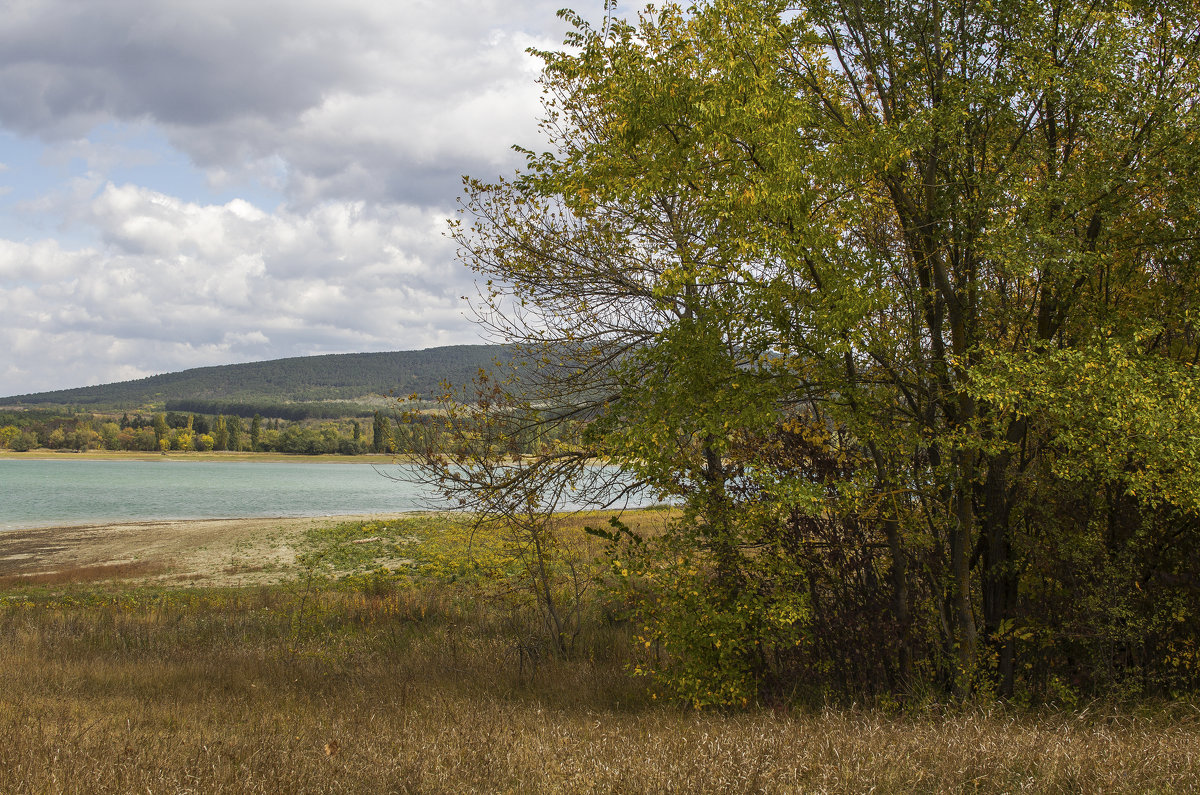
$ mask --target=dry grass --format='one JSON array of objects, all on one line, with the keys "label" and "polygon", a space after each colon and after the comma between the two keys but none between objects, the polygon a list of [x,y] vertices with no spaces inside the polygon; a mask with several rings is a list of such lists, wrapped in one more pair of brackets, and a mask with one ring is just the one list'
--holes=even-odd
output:
[{"label": "dry grass", "polygon": [[534,675],[520,675],[503,616],[464,601],[452,590],[430,587],[377,596],[283,588],[216,591],[115,590],[19,591],[0,599],[0,786],[4,792],[866,792],[1186,792],[1200,790],[1200,713],[1184,705],[1130,713],[1107,709],[1074,714],[1030,714],[997,708],[887,715],[877,710],[851,709],[798,713],[699,714],[647,702],[639,685],[623,674],[625,639],[613,628],[588,637],[578,661],[543,660]]},{"label": "dry grass", "polygon": [[[116,566],[87,566],[38,579],[8,577],[0,587],[0,793],[213,792],[829,792],[1200,792],[1200,709],[1184,704],[1034,713],[994,706],[890,712],[865,708],[701,714],[651,701],[642,682],[627,676],[631,642],[623,626],[592,621],[572,662],[530,655],[528,615],[513,601],[479,602],[480,589],[437,580],[358,580],[362,587],[310,577],[279,585],[219,589],[100,581],[139,574]],[[635,518],[638,532],[653,533],[669,514],[648,512]],[[601,542],[580,532],[573,541],[583,553]],[[328,544],[345,533],[306,534],[312,543]],[[366,556],[368,546],[350,541],[343,548],[349,556]],[[395,532],[408,533],[430,519],[413,519]],[[342,562],[372,566],[371,556]]]},{"label": "dry grass", "polygon": [[0,589],[8,589],[15,586],[42,585],[62,585],[137,578],[143,578],[155,576],[166,570],[168,566],[156,561],[132,561],[128,562],[75,566],[70,566],[56,571],[0,576]]}]

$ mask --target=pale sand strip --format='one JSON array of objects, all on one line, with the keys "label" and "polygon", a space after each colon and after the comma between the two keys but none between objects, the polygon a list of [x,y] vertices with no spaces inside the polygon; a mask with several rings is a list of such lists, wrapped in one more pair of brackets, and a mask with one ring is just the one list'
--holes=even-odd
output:
[{"label": "pale sand strip", "polygon": [[[395,518],[404,514],[382,514],[378,515],[305,518],[269,518],[154,521],[0,531],[0,586],[16,578],[61,581],[111,579],[117,572],[122,579],[149,579],[174,583],[193,582],[198,585],[234,585],[276,581],[296,576],[296,544],[304,530],[354,520]],[[112,573],[105,574],[105,567],[113,567]]]}]

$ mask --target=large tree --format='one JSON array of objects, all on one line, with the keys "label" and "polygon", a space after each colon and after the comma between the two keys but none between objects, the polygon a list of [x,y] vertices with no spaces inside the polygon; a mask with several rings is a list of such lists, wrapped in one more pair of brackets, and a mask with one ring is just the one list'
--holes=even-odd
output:
[{"label": "large tree", "polygon": [[[524,173],[493,183],[473,182],[459,239],[465,260],[490,280],[483,318],[504,340],[523,344],[535,371],[505,411],[526,418],[525,434],[566,425],[576,434],[522,465],[547,477],[575,477],[589,455],[605,455],[687,509],[657,566],[650,635],[668,643],[668,657],[701,662],[671,669],[678,692],[696,701],[736,701],[757,687],[780,685],[868,638],[864,677],[904,689],[923,677],[963,692],[985,685],[1012,694],[1020,660],[1102,618],[1105,587],[1125,609],[1147,585],[1198,586],[1188,547],[1200,541],[1200,419],[1197,371],[1200,10],[1194,2],[826,2],[806,5],[728,0],[682,10],[672,5],[595,29],[576,16],[567,51],[543,53],[549,153],[530,153]],[[1195,643],[1196,617],[1186,610],[1171,621],[1144,604],[1140,628],[1107,638],[1124,660],[1159,668],[1174,643]],[[883,608],[885,630],[868,627]]]}]

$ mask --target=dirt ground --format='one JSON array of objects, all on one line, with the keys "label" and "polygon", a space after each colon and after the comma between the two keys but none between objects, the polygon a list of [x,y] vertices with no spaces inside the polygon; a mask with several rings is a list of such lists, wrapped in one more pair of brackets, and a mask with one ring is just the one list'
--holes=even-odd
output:
[{"label": "dirt ground", "polygon": [[151,580],[202,585],[237,585],[271,582],[295,576],[297,542],[306,529],[352,520],[393,518],[399,514],[309,518],[227,519],[137,522],[82,526],[42,528],[0,532],[0,587],[17,582],[61,583],[116,579]]}]

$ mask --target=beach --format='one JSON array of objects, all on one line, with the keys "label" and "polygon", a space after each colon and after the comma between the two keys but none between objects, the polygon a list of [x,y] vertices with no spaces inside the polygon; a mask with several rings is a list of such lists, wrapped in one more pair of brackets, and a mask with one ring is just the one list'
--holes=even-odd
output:
[{"label": "beach", "polygon": [[296,575],[296,548],[305,530],[347,521],[394,518],[403,514],[364,515],[304,518],[211,519],[129,522],[0,531],[0,586],[20,582],[51,584],[108,580],[144,581],[215,586],[230,586],[274,582]]}]

